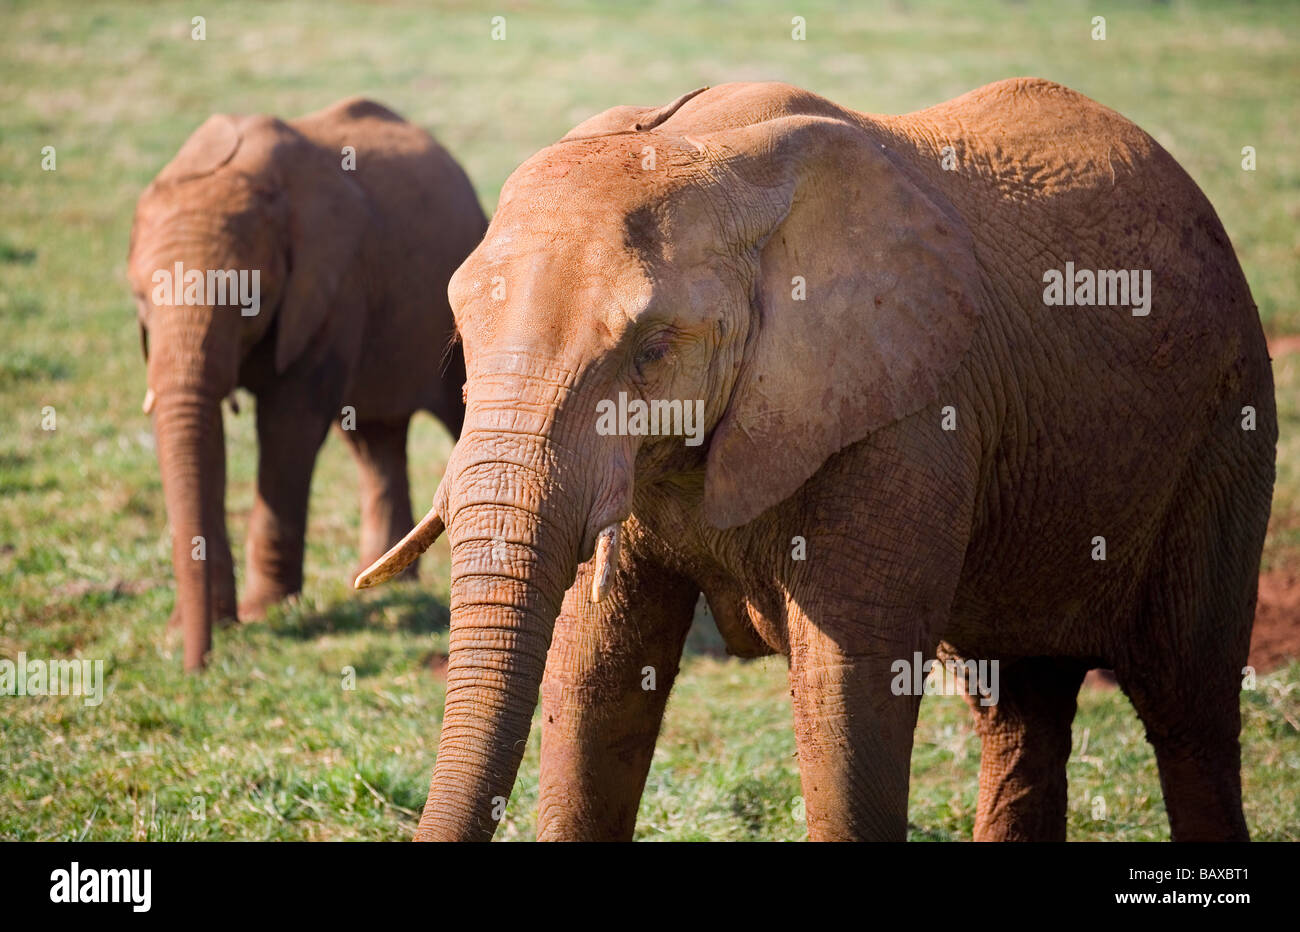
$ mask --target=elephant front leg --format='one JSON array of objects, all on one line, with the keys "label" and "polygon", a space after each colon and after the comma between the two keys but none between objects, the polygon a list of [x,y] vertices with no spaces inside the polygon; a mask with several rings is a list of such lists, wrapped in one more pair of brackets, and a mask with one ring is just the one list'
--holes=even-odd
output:
[{"label": "elephant front leg", "polygon": [[809,835],[814,840],[906,840],[910,755],[921,698],[922,665],[933,658],[948,623],[967,550],[978,481],[976,437],[965,437],[965,452],[942,435],[938,418],[918,417],[876,433],[856,458],[844,456],[827,468],[825,480],[808,489],[806,508],[784,534],[806,534],[806,561],[791,565],[787,614],[790,650],[790,677],[797,745]]},{"label": "elephant front leg", "polygon": [[624,549],[612,588],[602,603],[591,603],[592,563],[581,566],[556,624],[542,689],[543,717],[538,833],[539,840],[630,840],[667,698],[676,674],[700,589],[694,583]]},{"label": "elephant front leg", "polygon": [[[344,431],[352,447],[359,467],[361,495],[361,525],[360,564],[352,575],[352,579],[376,561],[414,526],[411,511],[406,452],[409,421],[402,420],[394,422],[370,422],[359,425],[356,431]],[[418,559],[399,575],[399,579],[413,580],[418,578]]]},{"label": "elephant front leg", "polygon": [[796,740],[809,837],[815,841],[903,841],[906,837],[910,757],[921,696],[894,694],[891,667],[898,658],[914,658],[914,651],[900,642],[897,650],[861,656],[849,656],[835,640],[816,628],[803,633],[800,644],[792,645],[790,676]]},{"label": "elephant front leg", "polygon": [[257,490],[247,536],[247,588],[239,610],[242,618],[259,618],[270,605],[301,591],[310,484],[316,456],[330,423],[310,401],[305,391],[293,386],[281,386],[257,400],[257,429],[259,444]]}]

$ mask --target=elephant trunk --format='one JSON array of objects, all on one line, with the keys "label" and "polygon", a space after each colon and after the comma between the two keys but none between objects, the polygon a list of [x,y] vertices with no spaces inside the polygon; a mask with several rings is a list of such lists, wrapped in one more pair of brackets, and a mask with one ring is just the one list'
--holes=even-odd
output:
[{"label": "elephant trunk", "polygon": [[503,815],[528,738],[556,618],[584,550],[590,551],[595,533],[590,528],[593,485],[574,451],[582,448],[571,435],[558,439],[545,407],[529,405],[530,397],[554,397],[555,389],[526,378],[496,393],[497,401],[471,403],[464,433],[452,456],[435,506],[443,514],[451,544],[451,624],[445,712],[433,778],[416,838],[420,840],[489,840]]},{"label": "elephant trunk", "polygon": [[172,538],[172,555],[177,590],[175,620],[183,634],[185,670],[202,669],[211,646],[211,629],[220,616],[234,617],[233,575],[225,529],[225,451],[220,400],[191,392],[162,392],[154,409],[155,436]]},{"label": "elephant trunk", "polygon": [[[460,557],[453,557],[451,626],[446,703],[435,768],[428,797],[416,836],[417,840],[490,840],[508,801],[529,734],[558,606],[522,571],[513,580],[504,575],[493,584],[464,566],[481,564],[483,559],[464,550],[491,550],[491,541],[459,545]],[[498,599],[520,603],[506,604]]]},{"label": "elephant trunk", "polygon": [[213,623],[236,616],[234,576],[225,520],[226,465],[221,400],[233,390],[237,381],[239,352],[237,311],[228,308],[158,307],[151,328],[151,350],[148,361],[148,390],[168,518],[171,526],[173,563],[177,592],[172,622],[183,634],[185,669],[192,671],[203,668],[211,645]]}]

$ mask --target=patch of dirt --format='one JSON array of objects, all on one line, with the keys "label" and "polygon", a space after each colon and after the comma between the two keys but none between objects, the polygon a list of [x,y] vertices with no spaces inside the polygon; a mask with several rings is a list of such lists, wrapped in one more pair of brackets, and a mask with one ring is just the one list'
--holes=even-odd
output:
[{"label": "patch of dirt", "polygon": [[1300,335],[1286,335],[1273,338],[1268,343],[1270,357],[1275,359],[1288,354],[1300,352]]},{"label": "patch of dirt", "polygon": [[1095,689],[1112,689],[1118,686],[1117,680],[1112,670],[1106,669],[1093,669],[1087,672],[1082,688]]},{"label": "patch of dirt", "polygon": [[1249,662],[1259,672],[1266,672],[1282,665],[1290,659],[1300,657],[1300,568],[1278,570],[1260,575],[1259,594],[1250,652]]}]

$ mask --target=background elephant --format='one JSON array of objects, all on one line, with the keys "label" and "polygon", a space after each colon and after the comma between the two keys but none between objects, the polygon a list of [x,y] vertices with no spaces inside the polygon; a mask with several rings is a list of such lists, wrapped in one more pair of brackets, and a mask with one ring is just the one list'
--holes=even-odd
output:
[{"label": "background elephant", "polygon": [[[1001,663],[998,704],[971,703],[983,743],[976,839],[1063,839],[1067,764],[1076,691],[1089,667],[1111,666],[1136,707],[1156,752],[1174,839],[1242,839],[1238,698],[1273,482],[1276,419],[1267,349],[1249,290],[1213,208],[1169,154],[1128,120],[1057,84],[1015,78],[904,117],[862,115],[784,84],[732,84],[687,95],[659,110],[619,106],[586,122],[512,174],[485,239],[451,280],[450,293],[469,368],[467,420],[428,517],[357,584],[370,585],[399,570],[447,526],[452,547],[451,624],[446,711],[419,839],[490,838],[495,798],[510,795],[540,685],[543,726],[539,837],[629,838],[667,696],[699,591],[705,593],[732,652],[787,654],[808,832],[815,839],[905,838],[911,741],[920,698],[894,689],[896,663],[943,651]],[[1079,269],[1150,271],[1150,308],[1045,305],[1044,280],[1070,261]],[[630,415],[620,431],[597,429],[612,400],[701,402],[706,442],[649,434]]]},{"label": "background elephant", "polygon": [[[248,617],[300,589],[310,480],[316,455],[332,421],[343,427],[361,469],[362,561],[373,560],[412,526],[406,468],[406,430],[413,411],[428,409],[456,436],[463,420],[463,356],[448,346],[454,328],[444,292],[449,276],[480,239],[487,223],[464,171],[430,136],[376,103],[354,97],[288,124],[270,116],[212,116],[139,197],[128,258],[148,372],[147,412],[151,409],[172,535],[177,597],[172,622],[183,630],[185,666],[199,668],[210,648],[213,621],[236,617],[234,569],[224,521],[225,456],[220,401],[241,385],[257,396],[258,488],[248,531],[246,591],[238,613]],[[257,310],[206,289],[178,307],[168,285],[182,270],[256,270],[261,291]],[[196,550],[195,537],[205,540],[206,555]]]}]

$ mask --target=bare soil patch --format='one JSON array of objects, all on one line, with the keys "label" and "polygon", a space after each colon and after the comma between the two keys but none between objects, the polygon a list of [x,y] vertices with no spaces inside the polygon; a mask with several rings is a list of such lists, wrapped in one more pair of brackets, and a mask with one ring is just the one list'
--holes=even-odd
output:
[{"label": "bare soil patch", "polygon": [[1300,657],[1300,568],[1293,567],[1261,574],[1258,599],[1250,653],[1250,664],[1261,672],[1275,669],[1291,659]]}]

